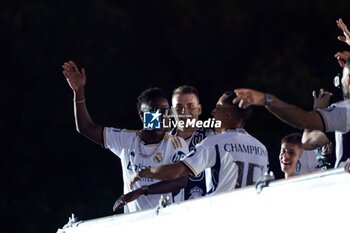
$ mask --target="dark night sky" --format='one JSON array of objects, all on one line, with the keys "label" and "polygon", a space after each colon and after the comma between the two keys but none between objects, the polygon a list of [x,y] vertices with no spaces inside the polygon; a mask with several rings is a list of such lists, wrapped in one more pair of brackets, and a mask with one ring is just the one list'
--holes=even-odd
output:
[{"label": "dark night sky", "polygon": [[[103,125],[137,129],[141,127],[136,110],[136,97],[144,89],[151,86],[159,86],[171,93],[172,89],[183,84],[194,85],[199,89],[204,110],[203,119],[208,117],[218,98],[225,90],[240,87],[250,87],[270,92],[289,102],[308,109],[312,107],[311,90],[323,87],[332,91],[331,82],[333,77],[340,69],[333,55],[348,48],[335,38],[341,34],[334,21],[340,17],[350,25],[350,2],[345,0],[273,1],[226,0],[214,1],[171,0],[167,1],[119,1],[97,0],[76,1],[60,0],[36,1],[32,0],[20,1],[0,1],[1,56],[2,60],[0,94],[2,106],[1,129],[3,133],[0,169],[2,190],[0,197],[2,232],[54,232],[65,224],[73,211],[80,219],[88,219],[111,215],[113,203],[121,193],[121,176],[119,160],[110,152],[101,148],[78,134],[75,130],[73,115],[72,93],[63,76],[61,65],[70,58],[86,68],[87,76],[86,94],[88,107],[92,116],[96,122]],[[281,137],[296,130],[282,123],[262,108],[257,108],[247,130],[262,141],[269,149],[271,168],[280,178],[277,155]]]}]

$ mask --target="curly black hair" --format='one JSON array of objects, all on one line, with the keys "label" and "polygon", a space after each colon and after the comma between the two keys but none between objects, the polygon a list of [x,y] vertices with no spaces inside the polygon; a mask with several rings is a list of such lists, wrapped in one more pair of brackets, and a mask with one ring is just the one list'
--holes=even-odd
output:
[{"label": "curly black hair", "polygon": [[141,109],[141,105],[144,103],[149,103],[152,99],[157,98],[163,98],[167,99],[166,95],[163,89],[156,87],[150,87],[152,88],[148,88],[141,93],[137,98],[137,110],[140,111]]}]

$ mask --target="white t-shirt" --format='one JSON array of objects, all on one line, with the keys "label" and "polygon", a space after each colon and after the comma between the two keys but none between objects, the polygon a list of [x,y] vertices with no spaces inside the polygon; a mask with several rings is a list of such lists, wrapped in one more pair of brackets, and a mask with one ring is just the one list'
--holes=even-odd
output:
[{"label": "white t-shirt", "polygon": [[317,169],[318,162],[316,158],[316,151],[314,150],[303,150],[302,154],[298,162],[296,170],[295,175],[300,175],[305,174],[316,171]]},{"label": "white t-shirt", "polygon": [[319,109],[318,111],[322,117],[324,124],[325,128],[325,132],[335,132],[336,150],[336,158],[335,167],[341,167],[346,160],[346,159],[350,157],[350,134],[348,133],[350,130],[350,100],[345,100],[331,105],[327,108],[323,109]]},{"label": "white t-shirt", "polygon": [[268,156],[266,148],[262,143],[242,129],[238,129],[228,131],[222,134],[209,137],[203,140],[182,162],[184,164],[190,169],[193,175],[197,175],[206,168],[211,167],[212,169],[212,174],[205,174],[212,177],[212,187],[208,187],[211,193],[216,193],[230,191],[236,188],[243,187],[254,184],[268,169]]},{"label": "white t-shirt", "polygon": [[[124,187],[124,194],[132,191],[129,186],[131,175],[139,169],[137,168],[144,168],[157,167],[161,165],[172,163],[178,161],[177,158],[181,157],[182,158],[188,154],[188,150],[186,142],[182,138],[165,133],[163,140],[158,144],[153,144],[145,145],[136,131],[130,131],[113,128],[109,128],[105,127],[103,132],[104,140],[104,147],[109,149],[121,159]],[[160,194],[154,195],[141,196],[133,202],[128,203],[123,212],[131,212],[154,208],[159,204]],[[148,178],[141,178],[143,179],[135,183],[134,188],[135,189],[145,185],[150,185],[159,182],[159,180]],[[183,197],[178,199],[183,201]],[[171,197],[171,194],[165,194],[168,195]]]}]

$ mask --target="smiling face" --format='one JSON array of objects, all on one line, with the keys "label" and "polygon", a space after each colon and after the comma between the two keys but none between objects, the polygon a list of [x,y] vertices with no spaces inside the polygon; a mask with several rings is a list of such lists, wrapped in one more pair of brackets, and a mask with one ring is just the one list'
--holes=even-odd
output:
[{"label": "smiling face", "polygon": [[299,160],[302,153],[302,149],[300,145],[296,144],[292,144],[287,142],[282,142],[279,157],[281,169],[286,175],[286,178],[292,176],[294,176],[296,168],[298,161]]},{"label": "smiling face", "polygon": [[192,93],[188,93],[190,94],[174,94],[172,98],[172,106],[173,110],[176,114],[175,115],[176,120],[186,120],[186,117],[177,117],[180,115],[187,115],[189,119],[194,119],[198,120],[200,114],[201,114],[202,110],[198,97],[194,94]]}]

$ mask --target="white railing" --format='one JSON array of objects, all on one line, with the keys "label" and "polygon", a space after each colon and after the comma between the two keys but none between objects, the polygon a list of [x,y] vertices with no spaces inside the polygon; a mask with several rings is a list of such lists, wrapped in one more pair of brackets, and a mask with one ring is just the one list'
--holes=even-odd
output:
[{"label": "white railing", "polygon": [[158,211],[152,210],[129,214],[122,214],[69,224],[64,228],[56,231],[62,233],[111,233],[150,232],[154,233],[177,232],[255,232],[301,233],[308,232],[350,232],[350,174],[346,173],[341,168],[297,177],[286,180],[273,181],[258,194],[257,190],[252,186],[227,193],[217,195],[184,202],[180,204],[173,204]]}]

